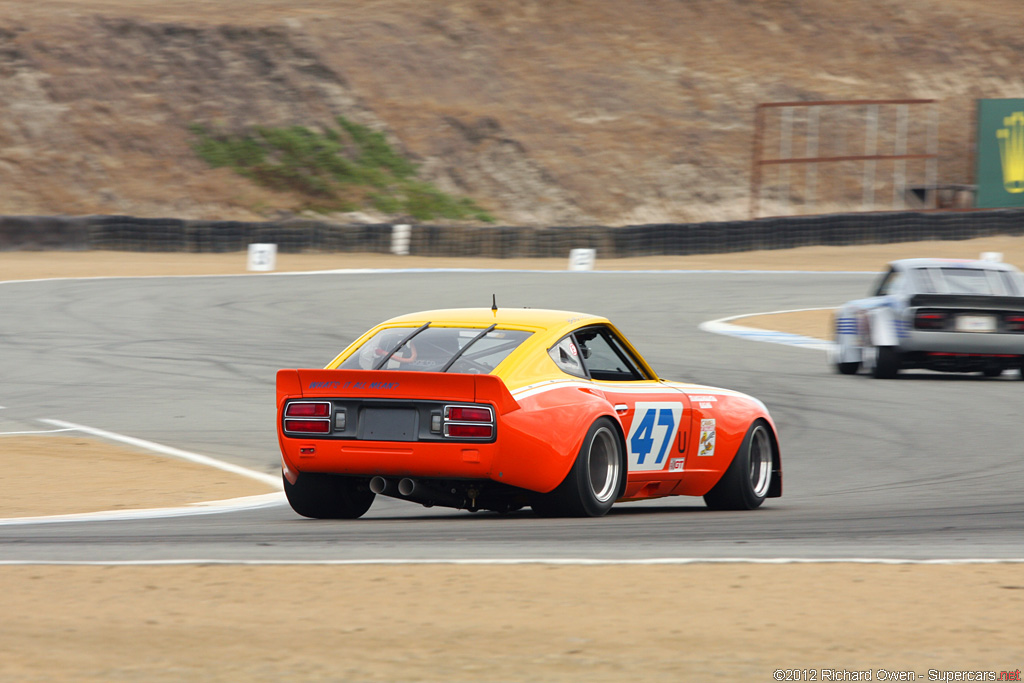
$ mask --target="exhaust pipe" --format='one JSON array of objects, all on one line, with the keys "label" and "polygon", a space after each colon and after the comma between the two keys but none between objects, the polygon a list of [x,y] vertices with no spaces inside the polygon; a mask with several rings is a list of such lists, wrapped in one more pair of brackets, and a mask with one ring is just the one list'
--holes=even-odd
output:
[{"label": "exhaust pipe", "polygon": [[398,493],[408,500],[420,503],[427,507],[438,505],[460,509],[468,507],[465,497],[409,478],[402,478],[398,484]]},{"label": "exhaust pipe", "polygon": [[465,496],[428,484],[409,478],[403,478],[397,482],[379,475],[371,478],[369,485],[370,490],[375,494],[387,496],[419,503],[427,507],[437,505],[462,509],[471,508]]}]

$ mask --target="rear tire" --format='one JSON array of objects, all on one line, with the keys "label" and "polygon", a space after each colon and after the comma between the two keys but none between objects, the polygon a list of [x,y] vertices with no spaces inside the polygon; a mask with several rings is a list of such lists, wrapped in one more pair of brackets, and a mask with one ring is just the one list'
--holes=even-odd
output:
[{"label": "rear tire", "polygon": [[283,476],[284,490],[289,503],[295,512],[305,517],[317,519],[355,519],[361,517],[371,507],[376,495],[369,489],[368,482],[362,478],[316,473],[301,473],[293,485]]},{"label": "rear tire", "polygon": [[623,446],[613,422],[607,418],[598,418],[589,429],[571,470],[560,485],[548,494],[539,494],[530,503],[535,513],[542,516],[598,517],[606,514],[620,494],[624,478]]},{"label": "rear tire", "polygon": [[873,370],[873,377],[880,379],[893,379],[898,375],[901,364],[901,360],[900,353],[896,347],[890,346],[880,346],[876,348],[876,358]]},{"label": "rear tire", "polygon": [[853,362],[837,362],[835,365],[837,372],[844,375],[853,375],[857,374],[861,364],[858,360]]},{"label": "rear tire", "polygon": [[704,500],[709,508],[719,510],[754,510],[762,504],[771,486],[774,465],[772,438],[766,424],[759,420],[752,424],[732,462],[717,484],[704,496]]}]

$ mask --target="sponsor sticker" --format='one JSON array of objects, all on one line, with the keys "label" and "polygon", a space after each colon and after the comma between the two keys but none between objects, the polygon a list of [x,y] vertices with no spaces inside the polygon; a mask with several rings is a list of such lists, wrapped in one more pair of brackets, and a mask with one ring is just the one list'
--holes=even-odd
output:
[{"label": "sponsor sticker", "polygon": [[683,471],[685,463],[685,458],[671,458],[669,464],[668,471]]},{"label": "sponsor sticker", "polygon": [[697,456],[713,456],[715,451],[716,431],[716,419],[702,419]]},{"label": "sponsor sticker", "polygon": [[717,402],[717,397],[713,395],[696,395],[691,397],[692,402]]}]

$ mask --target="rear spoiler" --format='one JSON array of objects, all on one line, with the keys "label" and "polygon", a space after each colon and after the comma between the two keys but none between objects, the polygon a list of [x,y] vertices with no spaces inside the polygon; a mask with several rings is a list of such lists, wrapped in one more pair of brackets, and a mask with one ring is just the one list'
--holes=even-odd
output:
[{"label": "rear spoiler", "polygon": [[276,385],[278,407],[287,398],[373,398],[393,400],[433,400],[475,403],[485,402],[493,404],[501,415],[515,410],[520,407],[499,377],[492,375],[452,373],[356,370],[294,369],[282,369],[277,372]]},{"label": "rear spoiler", "polygon": [[914,307],[966,308],[976,309],[1024,311],[1024,297],[951,294],[916,294],[910,299],[909,306]]}]

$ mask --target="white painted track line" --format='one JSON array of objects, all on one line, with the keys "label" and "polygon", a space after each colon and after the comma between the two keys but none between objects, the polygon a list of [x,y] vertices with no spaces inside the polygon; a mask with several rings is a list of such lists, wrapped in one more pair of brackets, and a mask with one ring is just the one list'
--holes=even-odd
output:
[{"label": "white painted track line", "polygon": [[699,329],[707,332],[740,338],[747,340],[780,344],[823,351],[829,351],[834,344],[828,341],[802,335],[749,327],[732,323],[731,321],[756,316],[826,310],[832,310],[834,307],[822,307],[773,311],[758,313],[750,313],[732,316],[704,322],[699,325]]},{"label": "white painted track line", "polygon": [[267,494],[215,501],[195,503],[188,506],[179,507],[124,510],[28,517],[4,518],[0,520],[0,526],[9,526],[74,522],[124,521],[150,519],[161,519],[248,510],[278,506],[287,503],[281,491]]},{"label": "white painted track line", "polygon": [[173,560],[75,561],[0,560],[0,566],[23,565],[100,566],[167,566],[190,565],[287,566],[305,565],[348,566],[460,565],[481,566],[551,565],[564,566],[605,566],[624,565],[641,566],[719,564],[750,564],[773,565],[806,564],[864,564],[887,565],[935,565],[1024,564],[1024,558],[1004,559],[995,558],[922,560],[879,558],[685,558],[615,559],[564,558],[560,559],[529,558],[519,559],[373,559],[351,560],[227,560],[194,558]]},{"label": "white painted track line", "polygon": [[207,456],[108,431],[54,419],[42,419],[39,421],[67,430],[79,431],[103,439],[119,442],[138,448],[151,451],[257,480],[279,489],[283,487],[279,477],[218,460]]}]

